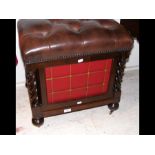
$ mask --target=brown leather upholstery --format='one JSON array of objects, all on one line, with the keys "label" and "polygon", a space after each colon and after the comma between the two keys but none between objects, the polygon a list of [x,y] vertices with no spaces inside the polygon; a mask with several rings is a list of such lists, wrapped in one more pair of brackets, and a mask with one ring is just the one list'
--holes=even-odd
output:
[{"label": "brown leather upholstery", "polygon": [[94,54],[102,52],[113,52],[117,51],[130,50],[133,45],[133,40],[129,34],[124,28],[124,27],[119,24],[113,20],[47,20],[26,19],[22,20],[19,20],[18,25],[19,37],[20,47],[24,63],[34,63],[53,60],[54,59],[72,57],[76,56]]}]

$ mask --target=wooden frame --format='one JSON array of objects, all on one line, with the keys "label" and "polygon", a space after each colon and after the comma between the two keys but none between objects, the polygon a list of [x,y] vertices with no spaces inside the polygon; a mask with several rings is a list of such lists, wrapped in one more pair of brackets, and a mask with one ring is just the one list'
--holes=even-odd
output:
[{"label": "wooden frame", "polygon": [[[42,125],[44,121],[44,117],[52,116],[69,112],[77,111],[99,106],[108,105],[108,106],[111,111],[111,114],[114,110],[118,109],[121,93],[121,84],[125,66],[126,61],[129,57],[130,51],[117,51],[119,52],[114,51],[116,52],[106,53],[94,54],[87,56],[78,56],[74,58],[69,58],[47,62],[44,62],[35,64],[27,64],[25,65],[26,75],[26,85],[28,89],[29,96],[32,113],[32,123],[37,126],[38,126]],[[76,104],[79,100],[75,100],[66,102],[64,102],[57,104],[47,104],[46,90],[45,79],[44,69],[48,66],[53,66],[78,63],[77,62],[77,60],[81,58],[83,58],[85,62],[103,59],[106,59],[111,58],[113,61],[110,79],[110,81],[107,93],[103,95],[85,98],[80,100],[82,104]]]}]

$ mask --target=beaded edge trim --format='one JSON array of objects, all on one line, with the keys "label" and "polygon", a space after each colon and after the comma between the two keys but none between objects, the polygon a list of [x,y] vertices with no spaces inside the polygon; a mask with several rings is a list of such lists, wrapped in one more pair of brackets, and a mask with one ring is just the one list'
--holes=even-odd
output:
[{"label": "beaded edge trim", "polygon": [[54,56],[47,58],[37,58],[37,57],[29,59],[30,60],[26,60],[23,62],[27,65],[36,63],[40,63],[52,61],[61,60],[75,58],[80,56],[81,57],[95,55],[106,53],[105,54],[116,52],[124,52],[129,51],[133,48],[120,48],[122,49],[112,50],[114,51],[110,50],[103,51],[91,52],[75,53],[70,55],[58,56],[52,57]]}]

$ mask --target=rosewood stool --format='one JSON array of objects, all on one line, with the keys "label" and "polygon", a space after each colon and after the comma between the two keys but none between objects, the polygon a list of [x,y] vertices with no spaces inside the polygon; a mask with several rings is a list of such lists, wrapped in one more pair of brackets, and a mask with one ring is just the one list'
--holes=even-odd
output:
[{"label": "rosewood stool", "polygon": [[32,113],[32,123],[37,126],[43,125],[44,117],[52,116],[71,112],[95,107],[104,105],[108,105],[111,113],[118,108],[121,95],[121,84],[126,61],[128,58],[133,45],[133,39],[123,26],[113,20],[62,20],[27,19],[23,20],[19,20],[18,22],[19,44],[23,61],[25,66],[26,84],[28,91]]}]

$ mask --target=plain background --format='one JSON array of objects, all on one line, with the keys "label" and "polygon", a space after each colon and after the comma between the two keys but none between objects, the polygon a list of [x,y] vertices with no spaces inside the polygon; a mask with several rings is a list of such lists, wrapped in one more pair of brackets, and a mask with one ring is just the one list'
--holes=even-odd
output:
[{"label": "plain background", "polygon": [[[16,83],[18,86],[22,84],[22,86],[25,82],[25,72],[23,64],[21,57],[19,46],[18,36],[17,27],[16,25],[16,52],[18,60],[18,64],[16,68]],[[128,63],[126,65],[126,70],[131,69],[138,69],[139,67],[139,44],[136,39],[134,42],[134,48],[132,49],[130,57]],[[120,19],[115,19],[116,21],[120,23]],[[17,23],[19,19],[17,19],[16,22]]]}]

